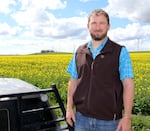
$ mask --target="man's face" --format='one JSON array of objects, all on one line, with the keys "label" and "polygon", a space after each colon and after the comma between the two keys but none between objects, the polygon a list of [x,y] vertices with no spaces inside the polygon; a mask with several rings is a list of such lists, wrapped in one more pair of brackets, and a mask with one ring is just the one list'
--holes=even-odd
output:
[{"label": "man's face", "polygon": [[97,16],[95,15],[91,16],[90,20],[88,24],[88,28],[91,35],[92,39],[97,41],[102,40],[107,36],[107,32],[108,32],[110,26],[107,21],[107,18],[103,15],[101,14]]}]

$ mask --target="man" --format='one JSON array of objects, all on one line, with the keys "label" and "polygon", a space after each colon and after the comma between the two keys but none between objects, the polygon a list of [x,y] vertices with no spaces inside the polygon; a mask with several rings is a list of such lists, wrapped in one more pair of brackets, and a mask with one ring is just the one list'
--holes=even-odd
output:
[{"label": "man", "polygon": [[[89,16],[87,26],[92,39],[87,44],[82,45],[78,48],[71,62],[68,67],[67,71],[71,76],[68,87],[68,96],[66,118],[68,124],[72,126],[75,122],[75,131],[130,131],[131,127],[131,115],[133,103],[134,95],[134,89],[133,74],[131,62],[129,55],[125,47],[118,44],[112,41],[107,37],[107,33],[110,27],[109,18],[108,14],[102,9],[97,9],[92,12]],[[74,115],[73,105],[75,105],[76,112]]]}]

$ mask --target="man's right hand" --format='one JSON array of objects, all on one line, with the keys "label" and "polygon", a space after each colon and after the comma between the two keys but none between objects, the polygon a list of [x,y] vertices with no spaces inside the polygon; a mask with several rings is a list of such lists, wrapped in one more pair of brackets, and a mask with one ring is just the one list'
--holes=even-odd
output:
[{"label": "man's right hand", "polygon": [[66,114],[66,120],[69,125],[73,127],[75,120],[75,115],[73,109],[67,109]]}]

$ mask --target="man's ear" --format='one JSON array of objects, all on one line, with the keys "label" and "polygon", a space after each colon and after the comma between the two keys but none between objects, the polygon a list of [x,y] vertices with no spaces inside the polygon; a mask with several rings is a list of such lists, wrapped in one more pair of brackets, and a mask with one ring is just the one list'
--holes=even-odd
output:
[{"label": "man's ear", "polygon": [[87,28],[89,29],[89,24],[87,24]]},{"label": "man's ear", "polygon": [[111,25],[109,23],[108,26],[108,30],[109,30]]}]

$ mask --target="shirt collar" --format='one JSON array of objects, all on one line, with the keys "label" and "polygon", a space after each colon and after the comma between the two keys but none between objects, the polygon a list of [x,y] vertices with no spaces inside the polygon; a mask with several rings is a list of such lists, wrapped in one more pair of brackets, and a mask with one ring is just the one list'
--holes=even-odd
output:
[{"label": "shirt collar", "polygon": [[[108,37],[106,37],[103,42],[96,50],[97,50],[101,51],[106,44],[108,40]],[[88,44],[88,48],[91,50],[93,50],[92,43],[92,41],[89,41]]]}]

